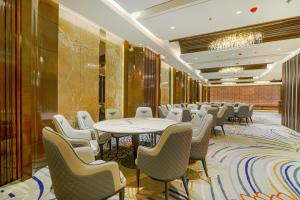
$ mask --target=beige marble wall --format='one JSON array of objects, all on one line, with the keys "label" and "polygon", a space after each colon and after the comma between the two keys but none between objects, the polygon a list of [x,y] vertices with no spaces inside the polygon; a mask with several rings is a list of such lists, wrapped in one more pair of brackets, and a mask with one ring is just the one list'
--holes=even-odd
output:
[{"label": "beige marble wall", "polygon": [[94,120],[98,120],[98,115],[99,111],[98,107],[99,91],[99,49],[100,35],[99,28],[93,25],[88,23],[81,18],[78,17],[71,12],[60,7],[59,12],[59,30],[58,53],[58,113],[62,114],[70,121],[73,126],[76,126],[76,112],[80,110],[87,110],[92,116]]},{"label": "beige marble wall", "polygon": [[109,33],[106,33],[105,36],[104,40],[106,45],[105,54],[106,65],[105,66],[105,108],[115,108],[119,109],[120,113],[123,115],[123,74],[123,42]]},{"label": "beige marble wall", "polygon": [[168,104],[170,101],[170,80],[170,68],[171,68],[167,63],[163,62],[161,62],[161,66],[160,81],[160,86],[161,92],[160,96],[161,100],[161,104]]}]

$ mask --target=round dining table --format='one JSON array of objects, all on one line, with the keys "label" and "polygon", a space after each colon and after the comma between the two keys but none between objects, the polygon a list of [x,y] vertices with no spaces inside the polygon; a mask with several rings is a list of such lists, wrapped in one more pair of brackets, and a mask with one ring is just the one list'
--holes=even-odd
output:
[{"label": "round dining table", "polygon": [[94,124],[94,128],[99,131],[111,133],[116,134],[127,134],[132,136],[133,152],[133,162],[129,167],[129,168],[133,168],[135,167],[135,163],[134,163],[137,156],[137,150],[140,142],[139,137],[140,134],[157,133],[163,132],[168,126],[178,123],[178,122],[171,120],[167,119],[155,118],[123,118],[121,119],[114,119],[101,121]]}]

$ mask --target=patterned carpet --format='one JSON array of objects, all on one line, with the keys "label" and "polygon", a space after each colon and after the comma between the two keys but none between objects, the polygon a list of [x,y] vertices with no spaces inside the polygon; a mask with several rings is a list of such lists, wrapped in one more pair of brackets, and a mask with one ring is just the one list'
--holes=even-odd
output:
[{"label": "patterned carpet", "polygon": [[[280,115],[274,112],[256,112],[253,117],[254,123],[238,125],[229,123],[225,125],[226,137],[222,134],[220,129],[216,129],[218,133],[217,137],[212,136],[210,141],[209,152],[207,156],[208,167],[211,180],[211,185],[203,173],[201,162],[191,163],[187,173],[190,195],[190,199],[200,200],[201,199],[208,200],[212,199],[219,200],[230,200],[234,199],[251,200],[283,200],[300,199],[300,134],[280,125]],[[56,199],[51,189],[51,182],[47,167],[40,169],[30,180],[16,184],[0,188],[0,199]],[[163,184],[155,181],[142,174],[141,179],[141,187],[139,193],[137,194],[135,178],[135,170],[129,169],[120,165],[121,169],[127,178],[126,199],[163,199]],[[171,199],[187,199],[182,182],[179,180],[172,182],[169,192]],[[118,156],[120,160],[128,156],[130,148],[127,139],[122,142],[126,146]],[[110,154],[106,154],[106,160],[114,159],[115,153]],[[118,199],[117,196],[110,199]],[[144,138],[147,143],[147,137]]]}]

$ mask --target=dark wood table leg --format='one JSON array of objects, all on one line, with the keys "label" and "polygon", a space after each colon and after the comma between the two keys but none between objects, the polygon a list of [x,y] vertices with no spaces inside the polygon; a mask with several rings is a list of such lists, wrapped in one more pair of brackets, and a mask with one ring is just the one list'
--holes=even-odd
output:
[{"label": "dark wood table leg", "polygon": [[133,148],[133,157],[134,155],[133,159],[134,157],[134,161],[135,163],[135,159],[137,158],[137,150],[140,142],[139,139],[139,135],[137,134],[133,134],[132,138]]}]

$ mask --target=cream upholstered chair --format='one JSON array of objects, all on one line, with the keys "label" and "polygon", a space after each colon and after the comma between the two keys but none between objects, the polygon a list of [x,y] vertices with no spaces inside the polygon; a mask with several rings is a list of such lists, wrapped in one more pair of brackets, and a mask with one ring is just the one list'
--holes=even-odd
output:
[{"label": "cream upholstered chair", "polygon": [[[120,119],[121,117],[121,115],[118,109],[114,108],[107,108],[105,111],[105,116],[106,120],[116,119]],[[119,140],[120,138],[128,136],[128,134],[121,134],[115,133],[111,133],[113,138],[117,139],[116,140],[116,144],[117,152],[118,155],[119,147]],[[110,150],[111,148],[111,141],[110,143]]]},{"label": "cream upholstered chair", "polygon": [[190,159],[193,160],[201,160],[206,176],[209,177],[207,167],[206,160],[205,158],[208,150],[209,140],[210,135],[213,124],[213,117],[211,114],[207,114],[199,112],[195,116],[192,121],[193,133],[191,148]]},{"label": "cream upholstered chair", "polygon": [[225,136],[224,124],[227,117],[227,113],[228,107],[225,105],[221,107],[217,114],[217,126],[220,126],[221,127],[224,134]]},{"label": "cream upholstered chair", "polygon": [[231,121],[233,121],[233,120],[235,117],[235,113],[234,106],[231,104],[225,104],[227,107],[227,119]]},{"label": "cream upholstered chair", "polygon": [[235,113],[235,117],[239,119],[239,123],[241,123],[242,119],[246,119],[246,123],[248,124],[248,118],[250,118],[250,114],[249,105],[245,104],[239,104],[237,111]]},{"label": "cream upholstered chair", "polygon": [[180,104],[173,104],[173,108],[182,108],[182,105]]},{"label": "cream upholstered chair", "polygon": [[216,137],[216,132],[214,128],[216,127],[217,123],[217,118],[218,108],[214,107],[207,107],[209,108],[205,108],[207,109],[207,113],[212,115],[213,117],[213,121],[212,130]]},{"label": "cream upholstered chair", "polygon": [[169,111],[168,110],[166,106],[160,105],[159,107],[158,105],[159,117],[162,118],[166,118],[168,114]]},{"label": "cream upholstered chair", "polygon": [[[85,139],[75,139],[69,138],[64,136],[64,139],[68,141],[72,146],[75,152],[81,160],[82,160],[87,163],[90,163],[95,161],[95,156],[92,148],[89,141]],[[60,133],[55,132],[52,128],[48,127],[45,127],[45,130],[47,130],[53,133],[58,134]]]},{"label": "cream upholstered chair", "polygon": [[192,118],[191,110],[187,108],[182,108],[182,122],[189,122],[193,119]]},{"label": "cream upholstered chair", "polygon": [[166,105],[168,110],[170,111],[172,109],[172,105],[170,104],[168,104]]},{"label": "cream upholstered chair", "polygon": [[60,135],[44,127],[43,132],[43,142],[46,154],[48,164],[53,187],[54,189],[55,195],[58,200],[62,199],[75,199],[73,200],[89,199],[93,200],[100,199],[105,199],[110,197],[119,192],[120,199],[124,199],[124,191],[126,180],[119,168],[117,162],[105,162],[101,160],[86,162],[80,158],[78,154],[74,150],[71,144]]},{"label": "cream upholstered chair", "polygon": [[153,117],[152,110],[150,107],[138,107],[136,111],[135,118],[151,118]]},{"label": "cream upholstered chair", "polygon": [[97,140],[100,147],[101,159],[103,159],[103,145],[111,139],[111,133],[102,132],[98,131],[93,127],[95,123],[91,116],[90,115],[87,111],[78,111],[76,115],[79,128],[82,130],[89,130],[93,132],[94,132],[95,135]]},{"label": "cream upholstered chair", "polygon": [[99,151],[99,147],[98,142],[94,133],[89,130],[80,130],[72,128],[68,121],[67,121],[63,115],[59,115],[59,114],[53,116],[53,122],[58,133],[64,136],[65,137],[73,139],[85,139],[89,141],[95,155],[98,155],[100,150]]},{"label": "cream upholstered chair", "polygon": [[200,107],[196,104],[188,104],[187,108],[191,109],[192,110],[198,110],[199,108]]},{"label": "cream upholstered chair", "polygon": [[180,108],[174,108],[170,110],[166,118],[170,120],[172,120],[178,122],[182,122],[182,114],[183,110]]},{"label": "cream upholstered chair", "polygon": [[255,105],[251,104],[249,109],[250,115],[250,119],[253,124],[252,115],[253,117],[254,106]]},{"label": "cream upholstered chair", "polygon": [[136,158],[137,174],[137,186],[139,189],[139,184],[140,170],[152,178],[156,180],[165,182],[165,199],[168,199],[168,182],[177,179],[181,178],[183,182],[187,195],[189,195],[184,175],[187,169],[189,162],[190,151],[191,147],[192,135],[192,129],[190,123],[180,123],[168,127],[163,133],[157,145],[153,148],[149,148],[140,146],[138,149],[137,160]]}]

